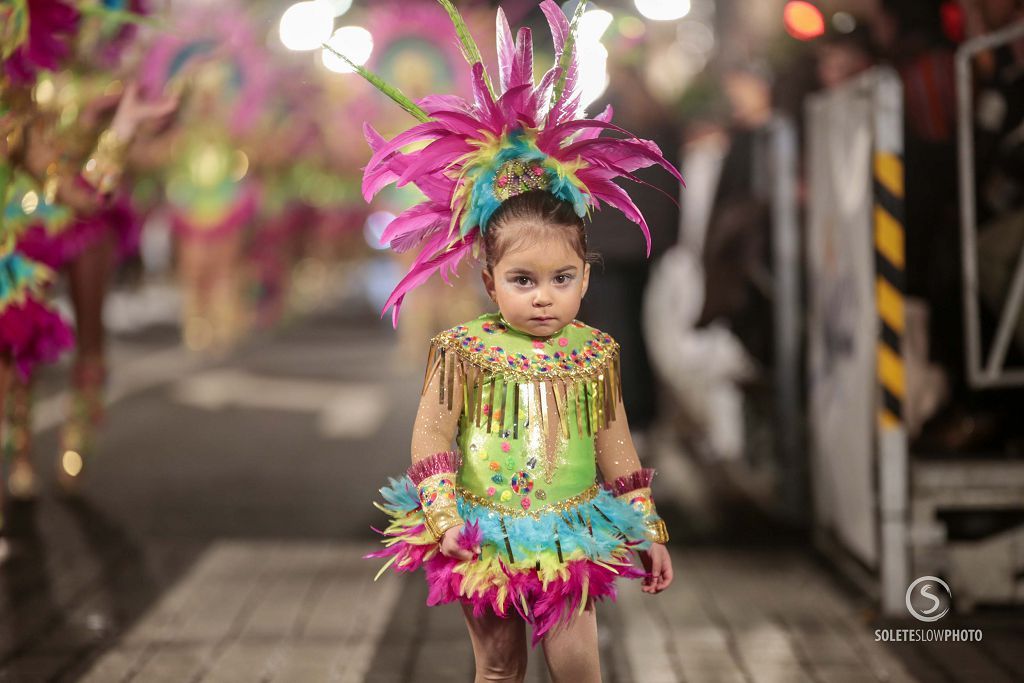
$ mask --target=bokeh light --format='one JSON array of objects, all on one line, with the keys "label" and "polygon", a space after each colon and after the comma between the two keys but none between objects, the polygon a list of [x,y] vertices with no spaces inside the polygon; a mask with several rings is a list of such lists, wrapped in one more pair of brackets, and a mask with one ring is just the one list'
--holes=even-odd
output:
[{"label": "bokeh light", "polygon": [[607,68],[608,51],[600,40],[613,21],[613,17],[609,12],[602,10],[590,10],[581,17],[578,29],[577,46],[579,53],[579,71],[583,105],[587,106],[603,94],[609,83]]},{"label": "bokeh light", "polygon": [[788,33],[799,40],[809,40],[824,34],[825,24],[824,18],[819,8],[809,2],[801,0],[792,0],[786,4],[783,14],[785,28]]},{"label": "bokeh light", "polygon": [[[373,37],[367,29],[359,26],[344,26],[335,31],[327,43],[334,50],[343,54],[356,64],[361,66],[366,63],[373,51]],[[341,58],[329,50],[324,49],[322,53],[322,60],[325,67],[336,73],[352,73],[353,69]]]},{"label": "bokeh light", "polygon": [[285,11],[280,20],[279,35],[282,43],[286,48],[296,51],[305,51],[317,49],[330,37],[333,29],[334,11],[327,3],[307,1],[293,4]]},{"label": "bokeh light", "polygon": [[678,20],[684,17],[690,12],[691,6],[690,0],[635,0],[635,4],[638,11],[647,19],[662,21]]},{"label": "bokeh light", "polygon": [[385,211],[379,211],[370,214],[367,219],[364,228],[364,236],[368,245],[378,251],[389,247],[381,242],[381,236],[389,224],[396,218],[395,214]]}]

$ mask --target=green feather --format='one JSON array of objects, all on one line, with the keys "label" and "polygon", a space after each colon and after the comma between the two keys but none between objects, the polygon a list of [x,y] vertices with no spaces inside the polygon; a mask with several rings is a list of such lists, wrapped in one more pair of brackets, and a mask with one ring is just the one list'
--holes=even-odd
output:
[{"label": "green feather", "polygon": [[569,32],[558,63],[558,67],[561,68],[561,73],[552,93],[551,105],[553,106],[561,97],[565,87],[570,59],[575,48],[576,36],[578,23],[585,11],[587,0],[579,0],[572,18],[570,25]]},{"label": "green feather", "polygon": [[389,84],[376,74],[353,62],[346,56],[325,43],[322,43],[323,48],[329,51],[343,60],[361,76],[371,84],[394,101],[409,113],[420,121],[425,122],[431,120],[428,114],[399,89]]},{"label": "green feather", "polygon": [[[461,50],[467,61],[471,66],[479,62],[484,63],[477,45],[457,8],[452,4],[451,0],[438,0],[448,14],[451,21],[459,38]],[[497,98],[484,64],[484,80],[493,98]]]}]

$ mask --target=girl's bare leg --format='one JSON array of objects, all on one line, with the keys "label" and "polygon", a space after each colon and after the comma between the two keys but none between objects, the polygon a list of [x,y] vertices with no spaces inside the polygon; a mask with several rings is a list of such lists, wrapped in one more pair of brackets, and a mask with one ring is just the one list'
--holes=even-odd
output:
[{"label": "girl's bare leg", "polygon": [[526,624],[518,614],[514,614],[508,618],[503,618],[488,610],[482,617],[474,617],[471,605],[462,604],[473,647],[476,666],[475,683],[486,681],[523,681],[527,670],[527,655]]},{"label": "girl's bare leg", "polygon": [[553,683],[601,683],[601,677],[596,612],[592,599],[582,613],[577,615],[566,625],[547,632],[541,642],[550,675]]}]

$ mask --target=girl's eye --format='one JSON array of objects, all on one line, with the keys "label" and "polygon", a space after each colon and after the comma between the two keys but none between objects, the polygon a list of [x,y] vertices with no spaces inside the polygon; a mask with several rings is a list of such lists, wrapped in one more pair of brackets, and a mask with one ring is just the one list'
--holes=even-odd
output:
[{"label": "girl's eye", "polygon": [[517,276],[514,280],[515,284],[522,286],[526,286],[530,284],[530,278],[523,276]]},{"label": "girl's eye", "polygon": [[560,274],[555,277],[556,282],[559,284],[565,284],[572,281],[573,277],[571,275],[565,274]]}]

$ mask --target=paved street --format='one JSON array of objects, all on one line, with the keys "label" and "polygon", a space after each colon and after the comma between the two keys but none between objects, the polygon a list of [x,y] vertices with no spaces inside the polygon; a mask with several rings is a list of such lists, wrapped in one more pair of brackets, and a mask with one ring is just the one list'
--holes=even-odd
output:
[{"label": "paved street", "polygon": [[[170,328],[151,328],[115,339],[107,426],[82,499],[57,498],[50,485],[65,369],[56,368],[41,380],[36,454],[48,483],[40,500],[10,509],[12,543],[0,567],[0,681],[183,682],[234,681],[339,681],[414,682],[472,680],[472,654],[459,607],[428,608],[421,578],[388,576],[372,581],[378,565],[359,558],[377,545],[369,526],[382,520],[372,503],[378,487],[405,468],[421,370],[392,364],[393,334],[385,323],[322,314],[274,334],[258,335],[229,359],[200,362],[177,348]],[[677,491],[656,490],[671,530],[676,582],[656,598],[642,594],[637,586],[623,586],[618,602],[599,605],[604,679],[613,682],[742,682],[979,681],[995,683],[1024,680],[1024,627],[1018,614],[985,613],[945,619],[943,627],[983,628],[984,642],[959,644],[875,643],[872,631],[883,626],[914,627],[915,622],[878,620],[870,604],[813,554],[800,536],[777,526],[684,463],[670,463],[660,485],[678,482]],[[548,681],[540,649],[531,656],[529,681]]]}]

